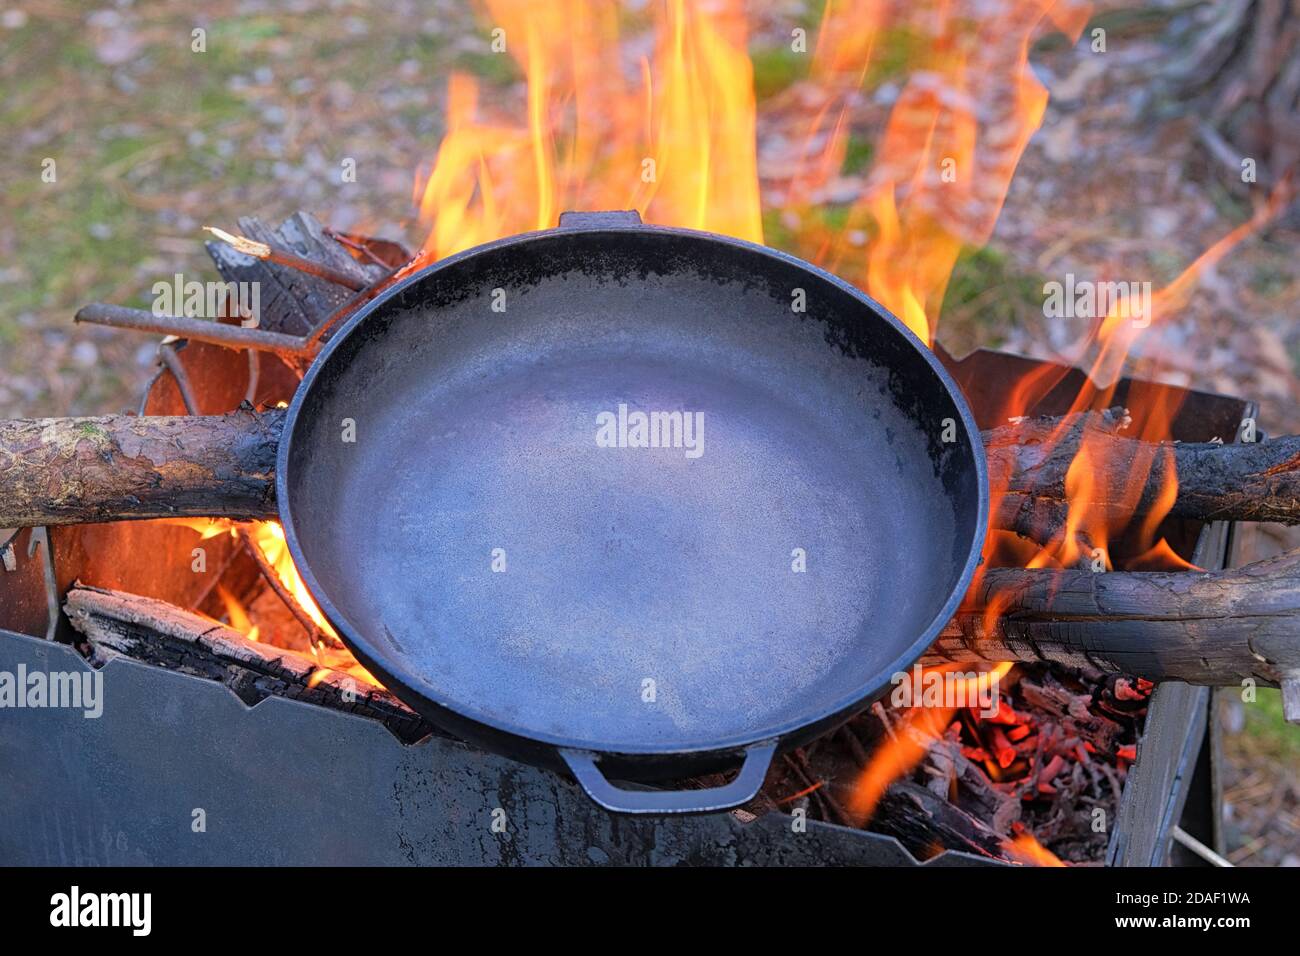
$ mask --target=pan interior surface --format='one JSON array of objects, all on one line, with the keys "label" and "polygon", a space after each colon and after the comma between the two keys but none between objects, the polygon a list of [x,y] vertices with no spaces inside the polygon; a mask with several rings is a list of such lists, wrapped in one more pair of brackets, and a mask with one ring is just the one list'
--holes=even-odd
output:
[{"label": "pan interior surface", "polygon": [[[880,676],[925,633],[950,597],[977,538],[974,473],[967,436],[946,444],[937,440],[946,420],[962,421],[941,382],[910,342],[857,297],[793,263],[740,246],[645,230],[553,235],[486,250],[437,269],[383,303],[337,345],[320,369],[294,424],[288,473],[290,519],[322,602],[379,667],[422,695],[475,720],[531,736],[612,751],[703,748],[720,739],[759,739],[774,729],[805,722]],[[807,311],[794,311],[800,288]]]}]

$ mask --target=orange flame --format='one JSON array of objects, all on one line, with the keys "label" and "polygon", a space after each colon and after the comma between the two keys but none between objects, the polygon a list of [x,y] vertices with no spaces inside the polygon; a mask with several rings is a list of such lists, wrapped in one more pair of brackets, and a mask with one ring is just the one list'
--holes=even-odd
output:
[{"label": "orange flame", "polygon": [[[916,706],[903,711],[897,725],[890,729],[888,739],[879,745],[856,781],[845,810],[859,827],[870,819],[883,795],[890,785],[917,766],[951,723],[958,707]],[[974,676],[965,678],[952,687],[954,698],[964,701],[976,700],[981,689],[980,683],[1000,681],[1015,665],[1011,662],[1004,662]],[[945,674],[958,670],[956,663],[926,669],[926,674]]]},{"label": "orange flame", "polygon": [[[1165,568],[1192,568],[1158,534],[1176,499],[1178,484],[1172,461],[1172,426],[1179,407],[1170,392],[1134,383],[1126,400],[1136,419],[1122,434],[1142,442],[1142,446],[1119,446],[1091,433],[1082,440],[1065,478],[1069,509],[1064,529],[1026,566],[1086,566],[1099,559],[1108,571],[1113,566],[1110,551],[1118,536],[1136,524],[1136,535],[1129,547],[1142,553],[1123,565],[1132,570],[1156,570],[1160,558],[1168,559]],[[1073,399],[1069,413],[1105,410],[1113,404],[1121,371],[1145,331],[1187,300],[1202,275],[1238,245],[1271,222],[1293,197],[1290,180],[1284,180],[1247,221],[1218,239],[1168,285],[1152,293],[1149,314],[1135,319],[1124,303],[1111,302],[1106,315],[1080,348],[1091,355],[1088,380]],[[1009,410],[1011,416],[1031,410],[1033,401],[1058,382],[1057,374],[1049,370],[1036,373],[1014,390]],[[1065,421],[1044,442],[1049,449],[1071,434]],[[1158,467],[1160,473],[1153,499],[1143,500],[1143,493]],[[991,488],[994,513],[1007,488]],[[1109,460],[1122,449],[1124,460]],[[994,539],[986,549],[986,557],[997,544]],[[1102,474],[1110,479],[1104,488],[1100,483]]]},{"label": "orange flame", "polygon": [[1167,570],[1201,571],[1205,570],[1179,556],[1163,537],[1157,543],[1139,555],[1128,560],[1125,566],[1127,570],[1138,571],[1148,570],[1152,571]]},{"label": "orange flame", "polygon": [[[251,542],[301,609],[329,640],[311,644],[310,653],[322,665],[310,678],[308,687],[315,687],[331,670],[345,672],[374,686],[382,686],[342,645],[335,630],[320,610],[297,571],[289,551],[282,526],[276,521],[250,523],[245,527]],[[218,582],[217,593],[224,606],[231,627],[253,641],[259,641],[262,636],[260,627],[254,624],[247,608],[223,585]],[[227,519],[199,519],[177,518],[168,521],[189,528],[199,534],[202,541],[223,534],[238,538],[240,527]]]},{"label": "orange flame", "polygon": [[252,624],[247,612],[241,603],[223,586],[218,584],[217,588],[218,594],[226,608],[231,627],[238,631],[251,641],[258,642],[260,629]]},{"label": "orange flame", "polygon": [[[497,52],[511,55],[526,79],[525,100],[510,114],[482,109],[477,81],[458,73],[449,82],[447,129],[430,172],[415,188],[421,221],[430,229],[416,266],[495,238],[555,225],[561,210],[636,209],[647,222],[712,230],[761,243],[763,235],[755,132],[756,111],[742,0],[666,0],[651,7],[654,53],[631,61],[623,48],[616,6],[579,1],[483,0]],[[976,18],[952,0],[923,0],[902,6],[885,0],[826,0],[811,57],[816,102],[798,136],[806,149],[778,194],[783,208],[806,232],[798,244],[820,250],[813,258],[860,285],[900,317],[923,341],[930,343],[953,266],[963,247],[988,241],[1024,148],[1042,120],[1048,95],[1029,67],[1030,44],[1050,28],[1078,38],[1091,8],[1079,0],[991,0]],[[844,161],[849,107],[868,77],[885,29],[926,35],[885,129],[868,188],[849,211],[845,227],[820,239],[815,219],[799,215],[838,174]],[[867,229],[875,233],[865,258],[856,249]]]},{"label": "orange flame", "polygon": [[322,613],[303,582],[292,560],[282,526],[276,521],[254,522],[250,531],[250,537],[253,543],[260,551],[288,591],[321,631],[336,640],[338,635]]},{"label": "orange flame", "polygon": [[554,226],[561,210],[636,209],[647,222],[717,231],[761,243],[762,236],[755,138],[755,108],[745,22],[739,0],[702,4],[671,0],[654,8],[656,42],[653,55],[634,64],[639,83],[626,80],[616,6],[569,0],[543,4],[519,0],[486,0],[487,10],[501,41],[523,71],[527,84],[525,125],[486,117],[480,107],[477,81],[459,73],[450,78],[447,130],[428,178],[417,189],[421,220],[430,230],[417,265],[505,235]]},{"label": "orange flame", "polygon": [[[846,229],[833,245],[828,265],[834,271],[858,282],[926,342],[931,344],[949,278],[963,246],[982,246],[990,237],[1023,150],[1041,123],[1049,95],[1029,67],[1029,47],[1048,22],[1076,39],[1086,22],[1088,5],[1045,0],[989,4],[976,18],[961,4],[939,0],[910,5],[897,24],[926,35],[925,52],[914,67],[891,112],[865,194],[854,206],[848,220],[857,227],[874,223],[876,231],[862,270]],[[831,75],[872,52],[882,20],[881,3],[857,2],[864,28],[851,29],[834,3],[827,6],[817,52],[821,75]]]},{"label": "orange flame", "polygon": [[1027,833],[1022,833],[1003,844],[1009,857],[1023,864],[1051,867],[1066,867],[1065,863],[1044,847],[1031,835]]},{"label": "orange flame", "polygon": [[862,826],[870,819],[889,786],[916,767],[950,724],[956,712],[955,708],[917,708],[905,712],[890,738],[880,744],[856,782],[845,809],[856,826]]}]

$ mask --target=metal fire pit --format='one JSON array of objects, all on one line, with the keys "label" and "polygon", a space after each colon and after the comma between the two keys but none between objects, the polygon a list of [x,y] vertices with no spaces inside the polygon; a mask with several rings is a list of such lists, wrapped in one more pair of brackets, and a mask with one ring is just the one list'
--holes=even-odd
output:
[{"label": "metal fire pit", "polygon": [[[375,720],[271,696],[250,708],[219,683],[119,658],[103,666],[103,718],[89,719],[72,709],[20,709],[0,714],[0,859],[9,864],[102,865],[343,864],[921,865],[893,838],[809,820],[801,833],[779,812],[749,822],[741,812],[672,819],[631,819],[608,815],[562,778],[437,736],[407,746]],[[48,631],[69,639],[66,619],[49,628],[47,577],[60,601],[73,580],[157,596],[187,607],[199,600],[194,575],[163,568],[129,523],[78,528],[24,531],[12,542],[15,571],[0,570],[0,670],[86,671],[90,668],[68,644],[44,639]],[[1170,682],[1156,688],[1114,826],[1107,863],[1123,866],[1196,862],[1171,841],[1175,825],[1212,847],[1219,843],[1209,690]],[[1126,380],[1115,399],[1141,409],[1146,394],[1176,392],[1183,400],[1173,431],[1177,440],[1233,439],[1242,419],[1256,414],[1253,404],[1238,399]],[[959,361],[943,358],[969,397],[981,428],[997,423],[1002,388],[1042,362],[981,350]],[[1171,522],[1162,530],[1176,549],[1207,569],[1228,566],[1232,549],[1231,526]],[[232,353],[190,344],[185,350],[192,378],[209,368],[215,385]],[[1072,369],[1031,411],[1061,415],[1084,380]],[[986,860],[950,850],[922,865],[986,865]],[[179,396],[156,387],[148,411],[175,412]]]}]

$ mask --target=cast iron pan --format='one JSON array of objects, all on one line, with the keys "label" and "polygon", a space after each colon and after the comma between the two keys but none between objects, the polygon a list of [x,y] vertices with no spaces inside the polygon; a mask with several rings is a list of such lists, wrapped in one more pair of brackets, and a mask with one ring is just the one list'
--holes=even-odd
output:
[{"label": "cast iron pan", "polygon": [[[804,742],[868,704],[920,655],[953,612],[977,565],[989,503],[978,429],[954,384],[925,345],[862,292],[790,256],[734,239],[692,231],[642,226],[633,213],[566,216],[560,228],[480,246],[414,274],[355,314],[314,363],[290,407],[278,461],[277,490],[289,547],[304,580],[349,647],[392,691],[438,726],[512,758],[571,772],[596,802],[617,812],[694,812],[734,807],[755,795],[775,750]],[[614,786],[609,780],[650,781],[736,766],[740,774],[721,788],[678,792]],[[638,447],[637,413],[655,413],[660,447]]]}]

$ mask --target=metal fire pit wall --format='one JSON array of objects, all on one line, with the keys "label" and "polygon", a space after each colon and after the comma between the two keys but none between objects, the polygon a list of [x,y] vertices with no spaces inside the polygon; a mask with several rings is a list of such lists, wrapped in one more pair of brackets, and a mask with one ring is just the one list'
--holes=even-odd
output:
[{"label": "metal fire pit wall", "polygon": [[[781,812],[747,823],[737,814],[654,820],[613,817],[596,807],[576,787],[559,777],[438,736],[405,746],[377,721],[270,696],[250,709],[221,684],[120,658],[103,666],[103,717],[89,719],[75,709],[0,710],[0,862],[11,865],[452,864],[917,865],[917,861],[893,838],[812,821],[798,834]],[[1217,815],[1206,736],[1209,690],[1165,683],[1155,692],[1113,833],[1108,862],[1114,865],[1158,865],[1169,861],[1172,828],[1177,824],[1214,847]],[[91,669],[71,647],[46,640],[44,554],[27,555],[31,531],[17,538],[18,570],[0,573],[0,671],[86,672]],[[966,390],[983,428],[994,423],[1002,388],[1042,362],[979,351],[958,362],[944,359]],[[1241,419],[1255,412],[1247,401],[1176,389],[1184,400],[1174,436],[1184,440],[1231,439]],[[1170,540],[1204,567],[1222,567],[1230,552],[1230,527],[1169,527]],[[1038,403],[1036,413],[1060,413],[1083,381],[1076,369]],[[947,851],[924,866],[979,865],[988,860]],[[66,591],[68,569],[57,568],[58,591]],[[55,564],[68,553],[55,539]]]}]

